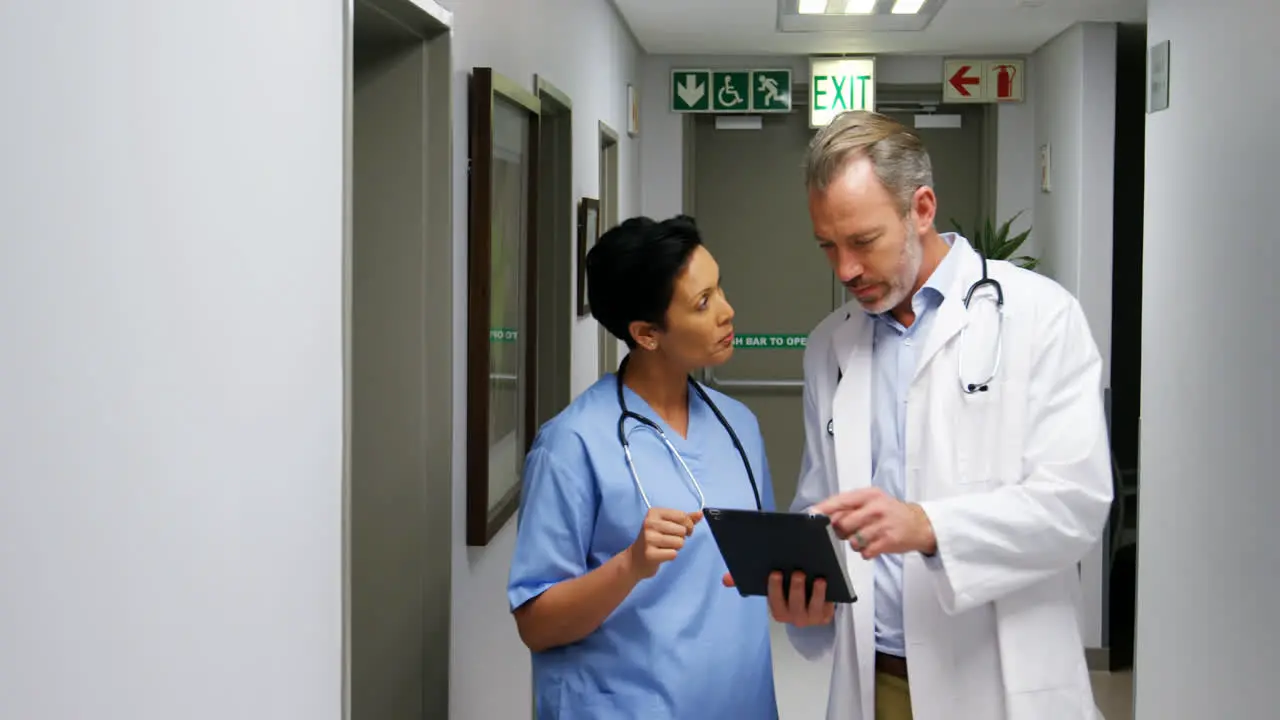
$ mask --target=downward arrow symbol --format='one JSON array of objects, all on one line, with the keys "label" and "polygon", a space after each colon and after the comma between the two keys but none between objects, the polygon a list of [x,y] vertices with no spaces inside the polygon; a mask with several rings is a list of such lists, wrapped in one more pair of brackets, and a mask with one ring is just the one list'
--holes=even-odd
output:
[{"label": "downward arrow symbol", "polygon": [[677,93],[686,106],[691,107],[700,102],[705,93],[705,85],[698,81],[697,75],[692,74],[686,74],[683,83],[677,83]]}]

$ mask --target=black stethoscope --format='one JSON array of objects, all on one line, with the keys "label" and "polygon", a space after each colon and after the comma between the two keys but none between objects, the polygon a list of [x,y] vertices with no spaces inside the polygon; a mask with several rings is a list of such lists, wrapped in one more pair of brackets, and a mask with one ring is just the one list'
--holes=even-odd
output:
[{"label": "black stethoscope", "polygon": [[[628,409],[626,405],[623,388],[623,379],[630,356],[626,356],[621,362],[615,376],[617,399],[621,413],[617,423],[617,431],[618,439],[623,449],[632,478],[647,508],[652,508],[637,473],[630,450],[627,433],[625,429],[625,420],[630,419],[640,424],[632,430],[642,426],[656,433],[681,466],[699,498],[699,509],[705,508],[706,504],[702,489],[680,454],[659,426],[652,420]],[[756,480],[744,448],[732,427],[704,390],[691,376],[688,381],[700,399],[709,407],[729,436],[742,461],[752,488],[757,510],[763,510]]]},{"label": "black stethoscope", "polygon": [[[979,252],[982,269],[982,277],[969,287],[963,300],[964,308],[968,311],[973,295],[983,287],[990,287],[994,290],[998,321],[996,337],[996,350],[992,369],[985,379],[976,383],[966,383],[964,379],[963,358],[963,348],[968,326],[966,325],[961,331],[960,343],[957,352],[957,373],[962,391],[968,394],[987,392],[998,371],[1002,352],[1003,326],[1004,313],[1003,309],[1004,301],[1002,286],[998,281],[988,275],[987,258]],[[829,419],[826,429],[829,436],[834,436],[834,426],[833,419]],[[837,367],[837,386],[842,380],[842,370]],[[846,321],[851,316],[847,314]]]}]

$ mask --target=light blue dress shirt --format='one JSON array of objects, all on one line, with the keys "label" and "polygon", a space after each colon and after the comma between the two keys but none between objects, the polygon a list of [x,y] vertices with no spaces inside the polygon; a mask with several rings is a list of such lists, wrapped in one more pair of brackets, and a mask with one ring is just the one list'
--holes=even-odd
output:
[{"label": "light blue dress shirt", "polygon": [[[911,299],[916,320],[906,328],[888,312],[872,316],[875,320],[872,395],[872,484],[898,500],[906,500],[906,430],[908,393],[918,364],[918,354],[955,271],[956,255],[949,251],[925,284]],[[875,558],[875,630],[877,651],[901,657],[906,657],[904,631],[902,593],[902,556],[886,554]],[[947,234],[942,237],[950,247],[954,242],[955,235]]]}]

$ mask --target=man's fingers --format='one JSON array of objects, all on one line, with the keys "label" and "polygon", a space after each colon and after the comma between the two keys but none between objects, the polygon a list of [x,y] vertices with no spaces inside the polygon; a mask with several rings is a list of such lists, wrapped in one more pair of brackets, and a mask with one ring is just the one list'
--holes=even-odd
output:
[{"label": "man's fingers", "polygon": [[732,577],[730,573],[725,573],[722,578],[722,583],[725,587],[730,588],[736,587]]},{"label": "man's fingers", "polygon": [[682,531],[674,533],[663,533],[654,531],[650,531],[647,535],[646,539],[649,546],[655,548],[668,549],[674,551],[681,549],[685,542],[685,536]]},{"label": "man's fingers", "polygon": [[874,524],[881,518],[882,512],[878,505],[869,505],[860,509],[836,515],[832,520],[832,525],[836,530],[837,536],[846,539],[850,538],[855,532],[861,534],[864,540],[868,540],[865,529]]},{"label": "man's fingers", "polygon": [[689,515],[692,525],[696,525],[698,523],[703,519],[704,515],[703,511],[699,510],[694,512]]},{"label": "man's fingers", "polygon": [[871,499],[878,496],[878,491],[874,488],[862,488],[837,494],[822,501],[810,508],[811,512],[829,516],[850,511],[859,508]]}]

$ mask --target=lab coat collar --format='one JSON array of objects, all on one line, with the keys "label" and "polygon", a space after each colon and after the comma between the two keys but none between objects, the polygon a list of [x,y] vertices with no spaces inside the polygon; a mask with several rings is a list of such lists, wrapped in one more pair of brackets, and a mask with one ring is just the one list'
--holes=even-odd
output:
[{"label": "lab coat collar", "polygon": [[968,314],[963,303],[968,287],[982,277],[981,258],[964,237],[957,234],[947,259],[951,262],[950,277],[944,292],[944,298],[926,338],[923,348],[918,360],[914,378],[919,378],[943,346],[963,330],[968,322]]},{"label": "lab coat collar", "polygon": [[[981,277],[981,262],[978,254],[964,237],[956,234],[946,260],[949,265],[944,287],[940,288],[944,298],[928,335],[917,365],[916,378],[924,370],[942,347],[966,326],[968,318],[963,302],[967,288]],[[833,335],[834,358],[842,376],[847,376],[856,371],[860,363],[864,363],[869,376],[872,349],[874,317],[866,314],[856,301],[851,301],[842,308],[846,318]]]}]

